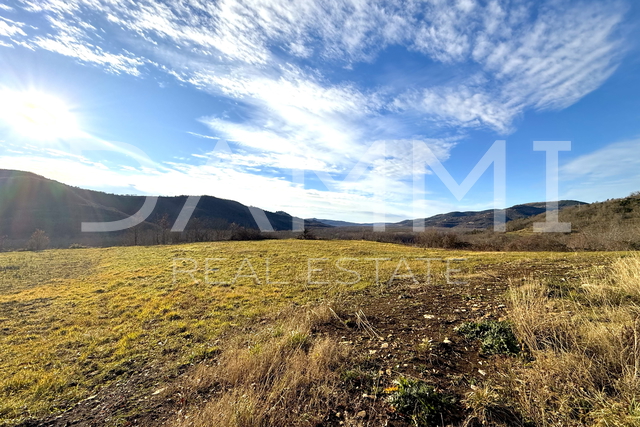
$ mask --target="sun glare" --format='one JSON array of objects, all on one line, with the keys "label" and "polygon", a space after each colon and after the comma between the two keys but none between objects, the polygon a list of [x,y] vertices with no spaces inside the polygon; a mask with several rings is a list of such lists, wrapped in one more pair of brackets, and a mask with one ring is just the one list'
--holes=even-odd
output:
[{"label": "sun glare", "polygon": [[0,94],[0,119],[7,123],[14,131],[28,138],[43,140],[61,139],[70,137],[79,132],[75,117],[66,104],[58,98],[44,93],[33,91],[21,92],[2,90]]}]

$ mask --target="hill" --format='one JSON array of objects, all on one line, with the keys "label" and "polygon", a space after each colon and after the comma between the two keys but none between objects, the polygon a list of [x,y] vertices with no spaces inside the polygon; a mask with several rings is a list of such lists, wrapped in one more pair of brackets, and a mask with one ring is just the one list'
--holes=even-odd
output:
[{"label": "hill", "polygon": [[[74,187],[28,172],[0,169],[0,236],[5,235],[13,239],[26,239],[37,228],[44,230],[53,238],[72,237],[80,235],[81,222],[112,221],[126,218],[136,213],[144,203],[145,197],[132,195],[116,195]],[[227,229],[233,224],[252,229],[258,228],[247,206],[235,201],[208,196],[202,196],[189,224],[193,225],[195,219],[210,228]],[[155,210],[144,225],[152,228],[154,220],[166,215],[170,224],[174,223],[188,196],[159,197]],[[264,212],[275,230],[290,230],[293,218],[285,212]],[[307,222],[307,225],[328,227],[323,224]]]},{"label": "hill", "polygon": [[[640,193],[635,193],[626,198],[612,199],[605,201],[566,207],[559,212],[559,222],[571,222],[572,229],[571,238],[573,247],[580,249],[601,250],[617,250],[640,249]],[[532,232],[534,222],[544,222],[546,217],[545,212],[538,215],[513,221],[508,224],[508,231],[523,233]]]},{"label": "hill", "polygon": [[[452,212],[433,216],[424,219],[426,227],[443,228],[485,229],[492,228],[494,219],[494,209],[479,211]],[[535,202],[525,204],[515,205],[505,210],[506,223],[514,220],[536,216],[546,211],[546,202]],[[563,200],[558,202],[558,206],[561,210],[571,206],[575,206],[584,205],[584,202],[569,200]],[[414,220],[405,220],[392,225],[403,227],[412,227]]]},{"label": "hill", "polygon": [[312,218],[311,221],[317,222],[323,224],[333,227],[370,227],[374,224],[370,223],[357,223],[339,220],[323,219]]}]

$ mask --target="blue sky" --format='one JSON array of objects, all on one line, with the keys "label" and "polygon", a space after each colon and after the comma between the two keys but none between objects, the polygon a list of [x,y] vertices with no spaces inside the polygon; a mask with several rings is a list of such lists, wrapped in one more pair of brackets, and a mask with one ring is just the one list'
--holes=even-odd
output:
[{"label": "blue sky", "polygon": [[[435,174],[425,168],[426,191],[414,201],[411,146],[417,141],[430,148],[417,156],[435,156],[460,183],[496,140],[507,140],[507,205],[545,200],[545,153],[532,151],[534,140],[571,140],[572,151],[560,153],[560,196],[589,202],[626,195],[640,188],[640,64],[638,50],[640,14],[634,2],[457,0],[409,1],[297,1],[275,0],[231,1],[10,0],[0,4],[0,168],[28,170],[76,186],[113,192],[157,195],[208,194],[300,216],[370,222],[382,199],[388,220],[493,206],[493,176],[490,168],[463,199],[457,200]],[[373,163],[356,181],[342,182],[366,152],[384,141],[384,159]],[[44,116],[24,122],[19,114],[23,105],[44,109]],[[291,182],[293,171],[305,170],[305,185]],[[338,185],[326,186],[316,173],[332,175]]]}]

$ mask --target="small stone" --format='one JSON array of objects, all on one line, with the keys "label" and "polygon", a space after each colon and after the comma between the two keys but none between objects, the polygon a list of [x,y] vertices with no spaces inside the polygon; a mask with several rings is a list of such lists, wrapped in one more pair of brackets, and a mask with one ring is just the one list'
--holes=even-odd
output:
[{"label": "small stone", "polygon": [[479,369],[478,372],[479,373],[483,376],[486,376],[486,371],[482,370]]},{"label": "small stone", "polygon": [[434,319],[435,317],[435,315],[429,314],[425,314],[424,317],[426,319]]},{"label": "small stone", "polygon": [[386,342],[381,344],[381,348],[384,349],[389,347],[389,343]]},{"label": "small stone", "polygon": [[359,418],[363,418],[366,417],[366,411],[361,411],[357,413],[357,417]]},{"label": "small stone", "polygon": [[369,354],[372,355],[376,353],[378,351],[376,350],[369,350]]},{"label": "small stone", "polygon": [[450,345],[453,343],[450,339],[445,337],[443,341],[443,344]]}]

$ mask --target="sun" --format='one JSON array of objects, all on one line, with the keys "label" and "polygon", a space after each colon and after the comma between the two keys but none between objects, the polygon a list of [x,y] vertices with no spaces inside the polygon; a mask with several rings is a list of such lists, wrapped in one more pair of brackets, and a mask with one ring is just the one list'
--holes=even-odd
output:
[{"label": "sun", "polygon": [[8,124],[14,131],[27,138],[41,140],[51,140],[68,138],[73,136],[79,132],[78,126],[75,116],[63,101],[45,93],[34,91],[19,92],[4,89],[0,91],[0,119]]}]

